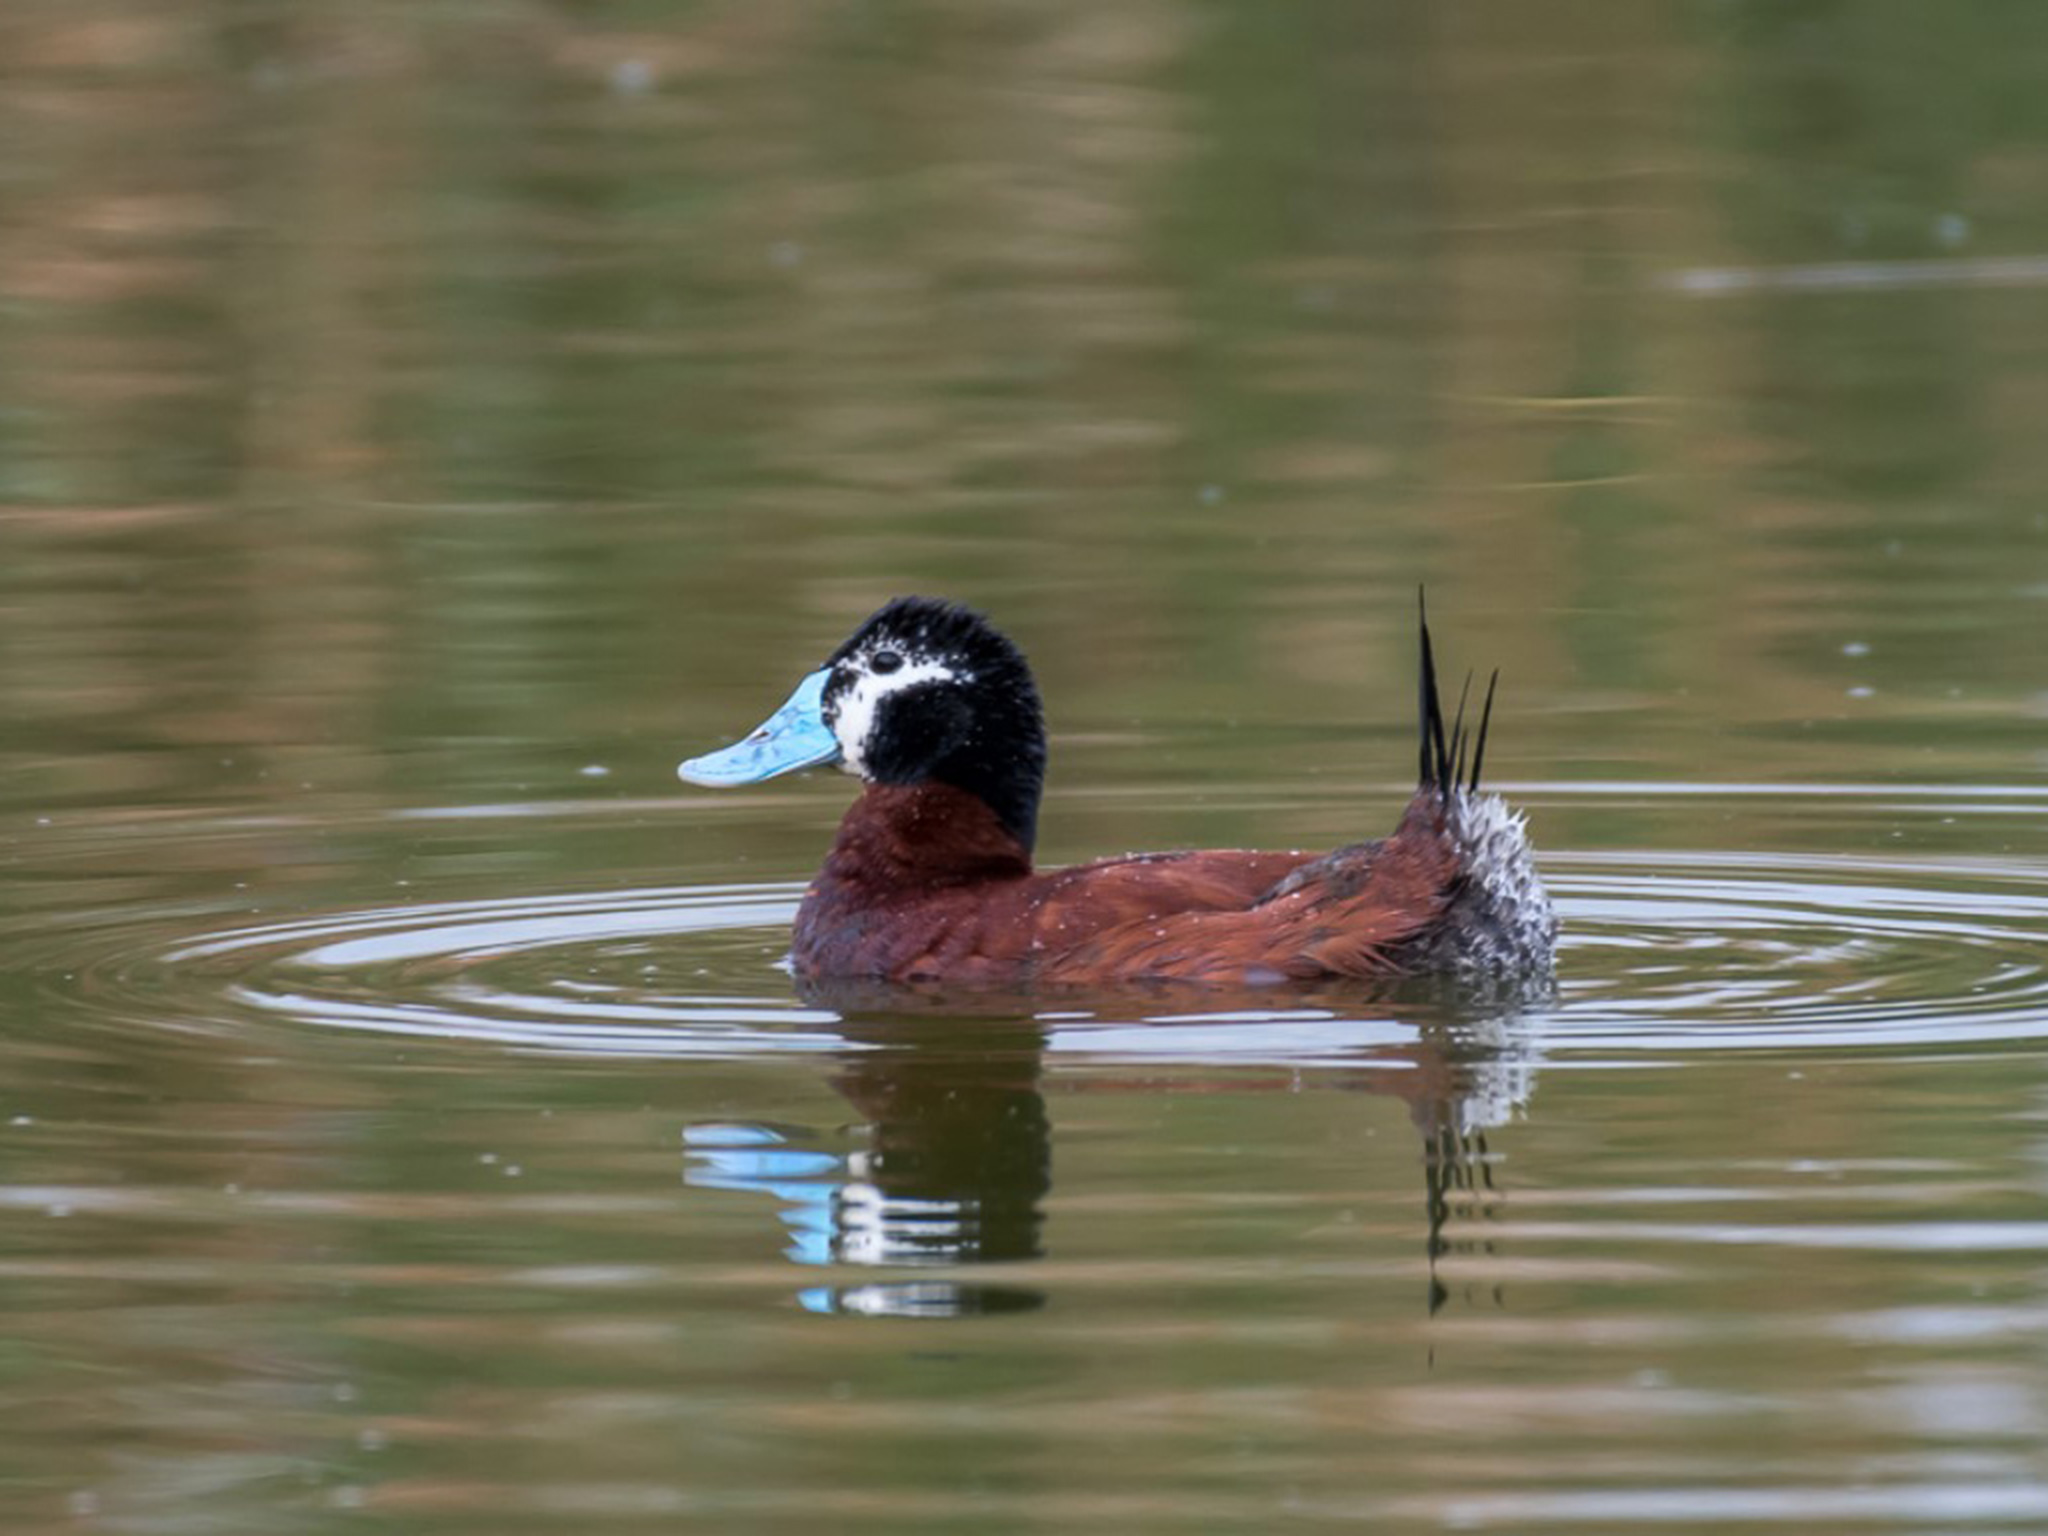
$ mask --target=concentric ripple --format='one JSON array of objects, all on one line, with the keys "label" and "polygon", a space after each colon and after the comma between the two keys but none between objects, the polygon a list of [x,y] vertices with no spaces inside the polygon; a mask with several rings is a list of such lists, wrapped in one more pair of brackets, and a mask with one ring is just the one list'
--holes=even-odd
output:
[{"label": "concentric ripple", "polygon": [[[837,1012],[802,1002],[781,961],[800,886],[788,883],[701,885],[389,906],[276,922],[225,919],[216,909],[155,907],[140,924],[132,906],[100,923],[75,911],[62,928],[14,935],[102,1022],[197,1032],[280,1028],[361,1033],[598,1056],[728,1056],[851,1049]],[[1641,852],[1545,854],[1565,930],[1556,995],[1515,1011],[1520,1046],[1554,1060],[1751,1048],[1951,1047],[1961,1043],[2048,1038],[2048,862],[2024,859]],[[1177,994],[1045,1002],[1040,1009],[1052,1049],[1103,1056],[1314,1064],[1351,1059],[1414,1039],[1413,1010],[1274,993],[1248,1003]]]},{"label": "concentric ripple", "polygon": [[312,1026],[604,1055],[728,1055],[840,1048],[835,1013],[801,1007],[787,995],[760,997],[720,988],[720,977],[740,975],[761,991],[802,889],[792,885],[724,885],[397,907],[200,936],[164,954],[164,963],[219,976],[226,999],[239,1008]]},{"label": "concentric ripple", "polygon": [[1565,1000],[1547,1031],[1555,1043],[1617,1050],[1952,1044],[2042,1037],[2048,1030],[2048,865],[2022,861],[1895,861],[1870,858],[1693,853],[1683,856],[1620,854],[1568,858],[1558,879],[1568,934]]}]

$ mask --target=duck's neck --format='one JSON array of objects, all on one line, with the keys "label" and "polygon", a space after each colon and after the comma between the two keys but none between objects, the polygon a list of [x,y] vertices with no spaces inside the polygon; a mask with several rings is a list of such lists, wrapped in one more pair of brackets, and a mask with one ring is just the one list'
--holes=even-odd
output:
[{"label": "duck's neck", "polygon": [[834,845],[820,873],[820,884],[870,887],[882,892],[908,891],[1027,876],[1032,868],[1029,850],[1007,829],[994,811],[978,796],[949,784],[930,782],[907,786],[869,784],[841,821]]}]

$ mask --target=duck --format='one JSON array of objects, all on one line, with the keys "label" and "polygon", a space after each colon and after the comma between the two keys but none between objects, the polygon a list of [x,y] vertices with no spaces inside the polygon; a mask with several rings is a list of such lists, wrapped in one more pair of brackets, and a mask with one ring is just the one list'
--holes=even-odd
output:
[{"label": "duck", "polygon": [[1045,987],[1186,982],[1236,988],[1422,976],[1535,977],[1552,971],[1559,921],[1535,865],[1524,818],[1480,784],[1499,673],[1489,682],[1475,728],[1465,726],[1465,696],[1446,722],[1426,612],[1419,599],[1419,783],[1390,834],[1323,852],[1212,849],[1130,854],[1045,870],[1032,861],[1048,758],[1042,699],[1023,651],[978,611],[946,599],[904,595],[874,611],[756,730],[730,746],[682,761],[676,773],[686,783],[717,788],[751,784],[808,768],[836,766],[862,783],[795,915],[789,964],[799,981]]}]

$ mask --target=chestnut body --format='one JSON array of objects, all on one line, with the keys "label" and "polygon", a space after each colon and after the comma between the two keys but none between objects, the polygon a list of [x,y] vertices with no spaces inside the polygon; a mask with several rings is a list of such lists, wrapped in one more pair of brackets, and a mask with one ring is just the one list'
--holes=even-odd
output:
[{"label": "chestnut body", "polygon": [[947,785],[900,788],[870,786],[848,812],[823,868],[805,895],[794,928],[793,961],[799,976],[818,979],[953,980],[983,984],[1094,983],[1170,980],[1247,984],[1398,974],[1408,969],[1412,942],[1441,922],[1458,893],[1460,860],[1433,793],[1419,793],[1393,837],[1324,854],[1222,850],[1132,855],[1042,873],[978,800]]}]

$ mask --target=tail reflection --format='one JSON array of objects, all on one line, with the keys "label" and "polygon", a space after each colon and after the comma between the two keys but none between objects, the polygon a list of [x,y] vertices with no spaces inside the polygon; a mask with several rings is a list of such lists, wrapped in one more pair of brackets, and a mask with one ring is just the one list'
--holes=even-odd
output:
[{"label": "tail reflection", "polygon": [[[1497,1194],[1492,1169],[1493,1156],[1483,1130],[1465,1134],[1449,1123],[1422,1126],[1428,1261],[1427,1308],[1432,1316],[1441,1310],[1452,1294],[1439,1277],[1439,1260],[1452,1253],[1494,1253],[1491,1240],[1453,1242],[1448,1232],[1454,1211],[1485,1220],[1493,1219]],[[1496,1305],[1503,1299],[1498,1285],[1490,1293]]]}]

